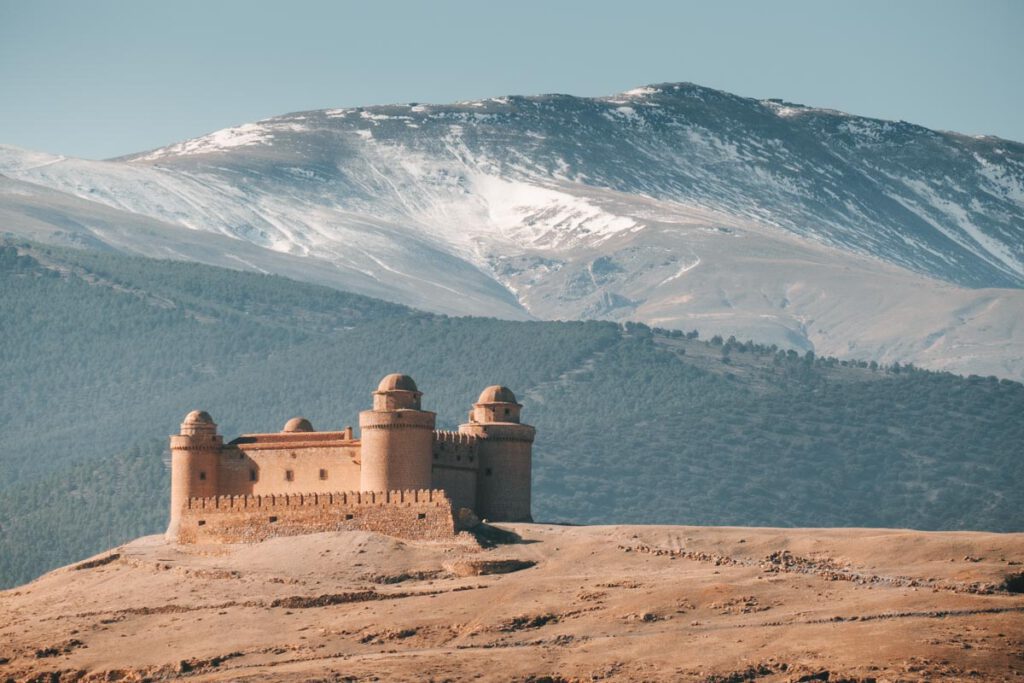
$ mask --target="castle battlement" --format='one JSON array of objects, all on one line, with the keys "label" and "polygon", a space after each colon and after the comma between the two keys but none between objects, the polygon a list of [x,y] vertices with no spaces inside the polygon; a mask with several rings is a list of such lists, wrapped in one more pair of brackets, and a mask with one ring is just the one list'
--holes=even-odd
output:
[{"label": "castle battlement", "polygon": [[346,530],[370,531],[410,539],[436,539],[451,538],[458,530],[456,513],[444,491],[425,489],[381,492],[352,491],[348,492],[222,496],[190,499],[181,514],[177,535],[178,541],[186,543],[209,542],[227,543],[256,542],[273,537]]},{"label": "castle battlement", "polygon": [[435,442],[442,445],[442,448],[447,445],[468,446],[473,446],[479,441],[479,437],[475,435],[457,431],[443,430],[434,430]]},{"label": "castle battlement", "polygon": [[520,406],[509,389],[495,385],[484,390],[471,412],[470,421],[457,430],[435,430],[436,414],[421,408],[422,394],[408,375],[391,374],[384,378],[373,393],[372,409],[359,413],[360,435],[357,439],[351,427],[336,431],[316,431],[310,421],[298,416],[287,421],[281,432],[242,434],[225,445],[210,414],[197,410],[187,414],[179,433],[170,437],[172,477],[169,538],[181,542],[248,542],[276,536],[345,529],[361,529],[410,538],[441,538],[456,533],[456,520],[475,516],[460,513],[464,508],[492,521],[530,521],[530,477],[533,428],[519,423]]},{"label": "castle battlement", "polygon": [[385,492],[371,492],[353,491],[343,492],[251,495],[229,495],[200,498],[190,498],[187,503],[187,510],[228,511],[270,508],[314,506],[325,507],[343,506],[354,507],[370,505],[411,505],[415,503],[434,503],[438,505],[446,504],[450,502],[442,489],[425,489],[423,490],[400,490]]}]

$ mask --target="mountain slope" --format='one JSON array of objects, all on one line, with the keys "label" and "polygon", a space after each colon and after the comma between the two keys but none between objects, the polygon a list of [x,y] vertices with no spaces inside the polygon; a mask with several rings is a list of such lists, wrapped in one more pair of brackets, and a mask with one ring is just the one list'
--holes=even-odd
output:
[{"label": "mountain slope", "polygon": [[1024,386],[1015,382],[847,362],[721,339],[705,341],[631,324],[448,318],[282,278],[184,263],[26,245],[0,248],[0,428],[0,585],[9,585],[137,535],[161,531],[167,503],[166,440],[189,409],[209,409],[225,435],[277,429],[298,413],[323,430],[353,424],[382,375],[398,370],[413,374],[444,429],[458,424],[482,387],[499,382],[514,388],[538,434],[534,463],[534,518],[593,523],[687,523],[780,526],[843,525],[1024,531],[1024,472],[1019,445],[1024,437]]},{"label": "mountain slope", "polygon": [[365,260],[365,266],[347,268],[325,257],[295,254],[263,248],[246,241],[177,224],[170,218],[153,218],[24,181],[0,176],[0,233],[75,247],[118,251],[129,254],[188,261],[262,273],[274,273],[295,279],[327,285],[338,289],[402,302],[420,308],[448,314],[494,315],[513,320],[531,317],[504,288],[468,263],[428,245],[405,245],[399,257],[392,262]]},{"label": "mountain slope", "polygon": [[[967,372],[1024,377],[1024,293],[1024,145],[994,138],[975,138],[772,101],[757,101],[689,84],[665,84],[604,98],[508,97],[446,105],[401,105],[295,113],[237,127],[121,160],[90,162],[2,148],[0,173],[128,213],[199,232],[235,237],[239,243],[310,260],[308,279],[434,310],[508,317],[636,319],[668,327],[695,327],[824,353],[904,361]],[[15,207],[2,230],[26,235]],[[281,260],[244,258],[270,271],[284,272]],[[146,237],[134,237],[133,250],[159,256]]]}]

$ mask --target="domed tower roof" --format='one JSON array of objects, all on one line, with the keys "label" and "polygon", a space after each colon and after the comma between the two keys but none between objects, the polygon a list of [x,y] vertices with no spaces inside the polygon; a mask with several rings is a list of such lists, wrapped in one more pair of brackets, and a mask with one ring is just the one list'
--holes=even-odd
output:
[{"label": "domed tower roof", "polygon": [[377,390],[378,392],[401,391],[418,392],[419,391],[415,382],[410,376],[398,373],[392,373],[383,378],[379,384]]},{"label": "domed tower roof", "polygon": [[208,412],[200,410],[193,410],[187,414],[182,424],[191,425],[198,425],[202,424],[209,425],[214,425],[213,420]]},{"label": "domed tower roof", "polygon": [[286,423],[282,431],[286,433],[309,432],[315,431],[311,423],[308,419],[301,417],[293,417]]},{"label": "domed tower roof", "polygon": [[392,373],[382,379],[373,393],[373,410],[378,411],[407,410],[421,410],[420,402],[423,393],[419,391],[415,382],[410,376],[399,373]]},{"label": "domed tower roof", "polygon": [[200,410],[193,410],[186,415],[180,426],[179,434],[183,436],[193,436],[202,435],[207,436],[216,434],[217,426],[208,412]]},{"label": "domed tower roof", "polygon": [[499,385],[493,385],[484,389],[480,395],[477,402],[482,404],[489,403],[507,403],[516,404],[517,400],[513,392],[506,387]]}]

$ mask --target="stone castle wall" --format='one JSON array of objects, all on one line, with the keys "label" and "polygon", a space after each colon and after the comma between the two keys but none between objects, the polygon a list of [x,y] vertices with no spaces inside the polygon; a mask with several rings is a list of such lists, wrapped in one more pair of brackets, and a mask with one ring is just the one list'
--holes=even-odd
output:
[{"label": "stone castle wall", "polygon": [[257,542],[270,538],[328,531],[351,530],[371,531],[401,538],[439,540],[452,538],[457,530],[451,502],[444,491],[424,489],[386,492],[347,492],[274,495],[221,496],[189,499],[182,512],[178,532],[178,543],[236,543]]},{"label": "stone castle wall", "polygon": [[531,522],[531,487],[532,447],[535,431],[533,427],[516,423],[493,423],[487,424],[471,423],[462,425],[460,429],[465,433],[479,437],[479,464],[476,485],[477,504],[474,510],[482,519],[521,522]]},{"label": "stone castle wall", "polygon": [[241,541],[335,529],[365,529],[408,538],[449,537],[462,508],[493,521],[530,521],[531,452],[535,428],[519,423],[521,406],[510,389],[497,385],[485,388],[468,419],[457,431],[435,431],[436,414],[421,409],[421,393],[410,376],[394,373],[382,379],[373,395],[373,409],[359,412],[360,438],[356,439],[350,426],[341,431],[317,432],[306,418],[290,418],[281,432],[245,434],[225,445],[209,412],[193,409],[181,424],[180,434],[170,436],[172,469],[170,521],[166,537],[186,542],[202,540]]},{"label": "stone castle wall", "polygon": [[261,435],[260,441],[252,443],[231,443],[222,450],[219,465],[219,495],[258,495],[360,490],[359,442],[355,441],[327,440],[300,440],[294,436],[288,440],[270,441]]},{"label": "stone castle wall", "polygon": [[451,431],[435,431],[432,456],[432,488],[446,490],[456,511],[463,507],[473,509],[477,508],[477,473],[479,462],[479,439],[473,435]]},{"label": "stone castle wall", "polygon": [[413,489],[430,487],[432,478],[431,453],[436,416],[433,412],[408,409],[392,411],[362,411],[359,416],[361,434],[360,445],[360,489],[365,491],[399,489]]}]

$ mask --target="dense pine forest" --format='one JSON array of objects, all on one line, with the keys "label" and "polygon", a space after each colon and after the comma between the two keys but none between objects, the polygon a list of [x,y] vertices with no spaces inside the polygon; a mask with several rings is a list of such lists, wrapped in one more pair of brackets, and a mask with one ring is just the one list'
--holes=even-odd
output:
[{"label": "dense pine forest", "polygon": [[276,277],[182,263],[8,242],[0,250],[0,587],[21,583],[47,570],[165,526],[168,492],[166,438],[191,408],[208,409],[228,439],[241,432],[278,430],[293,415],[307,416],[318,429],[337,429],[354,423],[379,378],[393,370],[413,374],[442,427],[455,427],[484,385],[508,384],[524,404],[524,419],[538,427],[534,469],[534,516],[538,521],[806,526],[887,526],[938,529],[1024,530],[1024,384],[825,358],[733,339],[701,339],[698,333],[598,322],[519,322],[431,315],[384,302]]}]

